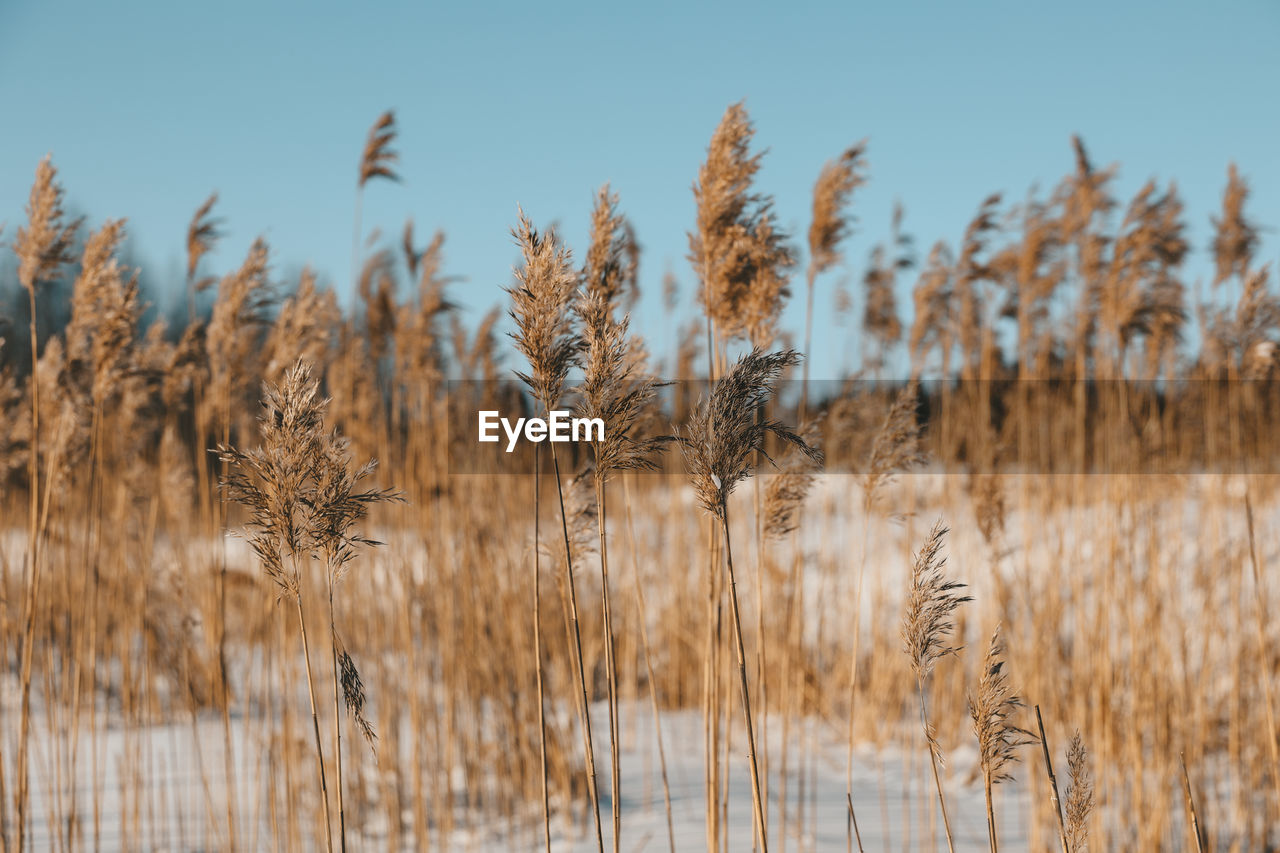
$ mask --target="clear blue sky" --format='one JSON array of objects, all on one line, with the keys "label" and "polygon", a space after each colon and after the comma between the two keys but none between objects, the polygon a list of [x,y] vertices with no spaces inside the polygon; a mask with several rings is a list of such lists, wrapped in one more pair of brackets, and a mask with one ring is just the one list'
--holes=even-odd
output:
[{"label": "clear blue sky", "polygon": [[[662,272],[670,266],[691,295],[694,279],[684,258],[693,205],[690,188],[711,132],[727,104],[745,97],[767,155],[759,187],[775,195],[781,221],[800,238],[807,228],[810,190],[820,165],[857,139],[868,137],[871,182],[858,197],[859,232],[848,250],[848,272],[859,275],[873,242],[884,238],[895,199],[906,206],[906,227],[923,250],[938,237],[955,242],[983,196],[995,190],[1020,198],[1033,183],[1047,188],[1071,168],[1070,133],[1082,133],[1096,162],[1121,164],[1120,191],[1127,196],[1149,177],[1176,178],[1187,203],[1197,255],[1188,266],[1193,275],[1207,270],[1204,248],[1230,160],[1237,161],[1254,186],[1253,215],[1268,227],[1280,224],[1280,118],[1274,105],[1280,77],[1280,4],[1267,0],[1220,2],[931,3],[423,3],[93,2],[2,0],[0,9],[0,216],[13,236],[38,158],[52,151],[74,205],[94,221],[127,215],[134,254],[152,282],[180,279],[185,229],[193,209],[216,188],[229,235],[207,265],[219,274],[236,265],[256,234],[269,237],[282,279],[307,262],[346,290],[356,166],[367,128],[382,109],[397,109],[404,184],[377,183],[367,193],[365,224],[396,238],[406,215],[415,217],[420,235],[447,230],[447,271],[466,277],[454,296],[476,316],[500,298],[516,255],[508,234],[519,202],[539,225],[555,220],[580,252],[594,189],[611,181],[645,248],[643,275],[648,294],[638,322],[658,349],[673,342],[658,310]],[[825,322],[837,273],[822,283],[814,376],[834,376],[845,333]],[[802,328],[802,300],[796,298],[784,322]]]}]

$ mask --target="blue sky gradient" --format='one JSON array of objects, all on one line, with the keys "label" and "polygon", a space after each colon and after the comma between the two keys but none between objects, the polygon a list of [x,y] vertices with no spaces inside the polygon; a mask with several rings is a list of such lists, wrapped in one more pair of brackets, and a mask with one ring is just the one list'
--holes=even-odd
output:
[{"label": "blue sky gradient", "polygon": [[[713,128],[727,104],[745,97],[766,156],[758,187],[775,195],[780,221],[803,243],[813,182],[821,165],[855,140],[869,137],[870,182],[857,196],[858,232],[848,247],[846,268],[821,281],[813,376],[838,375],[847,332],[829,322],[832,289],[841,274],[860,275],[873,242],[886,239],[893,202],[901,200],[921,254],[937,238],[957,241],[982,198],[996,190],[1018,200],[1034,185],[1049,189],[1071,166],[1070,134],[1082,134],[1097,164],[1120,163],[1119,195],[1125,199],[1149,177],[1175,178],[1186,202],[1194,249],[1187,278],[1208,277],[1209,216],[1217,209],[1229,161],[1236,160],[1254,189],[1251,212],[1265,227],[1280,224],[1280,116],[1274,106],[1280,75],[1280,4],[1269,2],[894,3],[555,3],[184,3],[3,0],[0,7],[0,219],[13,237],[38,159],[52,151],[74,207],[91,218],[129,217],[132,254],[152,284],[181,281],[186,223],[200,201],[217,189],[228,235],[205,265],[217,274],[236,266],[254,237],[263,233],[274,248],[278,278],[290,282],[305,262],[345,294],[348,286],[356,166],[367,128],[382,109],[397,109],[403,184],[373,183],[366,196],[364,223],[397,240],[405,217],[414,216],[422,242],[437,227],[447,231],[446,271],[466,278],[452,292],[473,318],[502,298],[516,254],[509,235],[520,203],[538,225],[556,221],[575,250],[583,249],[593,191],[611,181],[645,248],[639,326],[659,352],[674,345],[674,330],[661,318],[661,274],[671,268],[691,305],[694,278],[684,257],[694,212],[690,188]],[[783,322],[797,334],[803,325],[803,299],[794,299]],[[1275,258],[1275,235],[1268,232],[1264,260]]]}]

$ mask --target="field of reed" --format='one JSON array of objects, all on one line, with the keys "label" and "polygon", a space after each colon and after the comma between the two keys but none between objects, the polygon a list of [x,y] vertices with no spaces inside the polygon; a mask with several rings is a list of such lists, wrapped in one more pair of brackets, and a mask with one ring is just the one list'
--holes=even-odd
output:
[{"label": "field of reed", "polygon": [[[361,219],[365,186],[399,177],[395,115],[379,116],[353,169],[352,279],[329,288],[310,270],[287,282],[265,238],[234,268],[214,269],[209,257],[224,231],[216,194],[197,206],[187,231],[183,321],[149,321],[137,273],[120,257],[126,222],[73,219],[53,159],[38,162],[24,221],[4,229],[0,322],[0,850],[941,850],[1274,850],[1280,848],[1279,636],[1269,617],[1280,595],[1279,303],[1241,172],[1228,168],[1220,211],[1185,212],[1174,184],[1149,183],[1125,200],[1079,139],[1065,140],[1062,182],[1016,203],[991,195],[953,235],[920,252],[896,215],[884,241],[869,246],[852,221],[875,151],[860,141],[816,165],[808,233],[786,233],[758,176],[763,152],[744,104],[732,104],[715,125],[694,182],[685,279],[698,310],[684,313],[676,275],[663,279],[663,323],[680,334],[670,353],[649,348],[639,311],[642,247],[617,194],[602,186],[581,245],[512,204],[512,229],[492,244],[517,256],[510,281],[466,284],[494,308],[472,325],[456,310],[443,233],[388,238]],[[560,409],[605,422],[603,441],[481,446],[474,425],[481,409],[535,418]],[[813,324],[838,321],[861,355],[858,373],[814,381]],[[1212,244],[1189,244],[1190,215],[1211,219]],[[803,329],[783,328],[782,309],[794,297],[806,305]],[[1210,258],[1212,281],[1188,282],[1187,259]]]}]

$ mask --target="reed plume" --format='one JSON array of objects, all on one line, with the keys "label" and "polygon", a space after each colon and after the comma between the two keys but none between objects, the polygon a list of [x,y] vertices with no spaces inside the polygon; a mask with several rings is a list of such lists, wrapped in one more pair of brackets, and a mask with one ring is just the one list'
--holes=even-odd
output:
[{"label": "reed plume", "polygon": [[1069,780],[1065,793],[1065,814],[1067,839],[1071,853],[1082,853],[1087,849],[1089,833],[1088,822],[1094,806],[1094,784],[1088,764],[1088,754],[1080,734],[1077,730],[1069,743],[1067,755]]},{"label": "reed plume", "polygon": [[1027,731],[1013,724],[1013,718],[1024,704],[1012,691],[1005,668],[1004,651],[1001,629],[997,624],[983,663],[977,694],[969,697],[970,712],[979,745],[980,764],[983,772],[990,846],[993,853],[999,849],[993,808],[992,785],[1013,779],[1007,768],[1018,760],[1016,751],[1019,747],[1035,743],[1035,738]]},{"label": "reed plume", "polygon": [[1117,203],[1110,193],[1110,185],[1116,173],[1114,165],[1100,170],[1093,165],[1083,141],[1077,134],[1071,138],[1076,168],[1057,191],[1060,210],[1056,225],[1062,245],[1072,247],[1074,252],[1071,262],[1077,282],[1078,300],[1068,354],[1074,358],[1076,379],[1084,380],[1098,324],[1098,304],[1100,284],[1106,265],[1106,251],[1110,241],[1100,230],[1099,225],[1106,222]]},{"label": "reed plume", "polygon": [[379,116],[369,131],[360,161],[358,186],[362,188],[369,181],[375,178],[384,178],[394,181],[400,180],[395,168],[399,158],[398,153],[391,148],[397,134],[394,111],[388,110]]},{"label": "reed plume", "polygon": [[952,273],[953,260],[949,249],[943,241],[937,241],[931,249],[926,262],[913,289],[914,318],[908,334],[907,344],[913,378],[919,378],[923,373],[930,353],[935,347],[941,351],[941,378],[948,379],[954,342],[955,319],[953,315],[953,300],[956,295]]},{"label": "reed plume", "polygon": [[848,148],[836,161],[825,163],[813,188],[811,221],[808,236],[810,259],[807,276],[811,286],[814,279],[841,261],[840,243],[850,234],[853,220],[847,209],[854,191],[865,183],[865,155],[867,144],[864,139]]},{"label": "reed plume", "polygon": [[[764,501],[764,535],[770,539],[781,540],[793,532],[799,527],[801,510],[818,471],[821,467],[819,461],[798,446],[790,446],[779,461],[779,473],[770,478]],[[798,432],[801,439],[809,448],[820,448],[820,439],[825,416],[820,414],[802,426]]]},{"label": "reed plume", "polygon": [[889,349],[901,339],[902,325],[898,316],[895,291],[898,274],[914,266],[911,237],[902,232],[903,207],[895,205],[892,219],[890,245],[878,245],[873,249],[868,270],[864,276],[866,299],[864,307],[863,328],[868,340],[876,342],[876,349],[868,354],[867,363],[875,372],[883,368]]},{"label": "reed plume", "polygon": [[75,283],[71,300],[72,316],[66,331],[66,350],[72,374],[82,374],[89,379],[88,398],[101,410],[112,396],[118,395],[123,389],[123,381],[132,367],[131,351],[140,314],[137,273],[127,274],[117,261],[116,255],[125,233],[123,220],[113,220],[104,224],[86,243],[81,263],[81,271]]},{"label": "reed plume", "polygon": [[599,295],[611,308],[632,302],[638,290],[638,245],[629,222],[618,210],[618,197],[607,184],[598,191],[591,215],[590,234],[583,270],[583,282],[588,295]]},{"label": "reed plume", "polygon": [[321,373],[331,354],[342,318],[333,290],[317,288],[315,275],[310,268],[303,268],[295,292],[283,301],[275,321],[267,335],[263,358],[264,374],[268,381],[279,382],[287,370],[300,360],[312,365]]},{"label": "reed plume", "polygon": [[953,337],[960,347],[967,377],[979,369],[984,379],[991,379],[993,357],[997,345],[994,339],[993,318],[986,315],[995,296],[987,291],[995,284],[996,272],[985,255],[992,235],[998,228],[996,219],[1001,196],[997,193],[989,196],[982,202],[978,212],[966,227],[954,273],[954,294],[957,305],[953,313],[956,330]]},{"label": "reed plume", "polygon": [[1186,317],[1181,308],[1181,282],[1174,276],[1188,250],[1182,218],[1182,204],[1173,185],[1161,195],[1154,182],[1148,182],[1137,193],[1129,206],[1112,250],[1111,264],[1100,288],[1100,329],[1108,346],[1106,357],[1109,363],[1104,370],[1115,378],[1123,374],[1125,357],[1132,340],[1139,335],[1150,336],[1157,327],[1166,335],[1175,334]]},{"label": "reed plume", "polygon": [[27,225],[18,227],[11,247],[19,261],[17,274],[21,286],[31,294],[40,286],[56,279],[62,267],[74,260],[71,253],[76,234],[83,220],[78,218],[69,222],[64,221],[63,201],[64,191],[57,179],[57,173],[50,156],[46,155],[38,165],[27,205]]},{"label": "reed plume", "polygon": [[957,653],[959,649],[948,644],[953,628],[953,615],[959,605],[973,599],[959,594],[964,584],[946,579],[943,573],[946,558],[941,555],[942,544],[948,530],[939,519],[933,527],[914,560],[910,587],[902,627],[902,638],[917,684],[922,726],[930,756],[933,775],[938,794],[949,849],[954,853],[954,843],[938,768],[942,759],[941,750],[928,717],[925,692],[925,683],[939,660],[944,656]]},{"label": "reed plume", "polygon": [[188,226],[186,245],[187,257],[186,276],[189,322],[194,321],[196,314],[196,294],[205,290],[216,282],[216,278],[210,276],[196,278],[201,259],[215,247],[217,243],[224,235],[221,229],[222,219],[212,216],[212,211],[218,200],[218,195],[215,191],[197,209]]},{"label": "reed plume", "polygon": [[445,330],[440,328],[440,321],[456,307],[446,296],[446,286],[456,279],[442,274],[445,236],[443,232],[436,232],[426,247],[419,252],[413,243],[411,219],[406,226],[404,251],[410,275],[417,278],[417,297],[401,306],[397,326],[401,334],[396,346],[400,370],[409,382],[420,387],[427,387],[442,377],[444,358],[440,344]]},{"label": "reed plume", "polygon": [[398,153],[391,148],[397,135],[394,112],[389,110],[379,116],[369,131],[359,164],[354,213],[351,266],[351,286],[356,289],[360,267],[360,245],[363,234],[362,215],[364,188],[369,181],[380,177],[397,183],[401,179],[395,169],[399,159]]},{"label": "reed plume", "polygon": [[1244,209],[1249,195],[1248,183],[1241,177],[1235,163],[1230,163],[1228,170],[1228,181],[1223,196],[1221,217],[1212,217],[1214,235],[1211,246],[1215,261],[1215,275],[1213,281],[1215,287],[1234,277],[1245,279],[1251,266],[1252,258],[1260,240],[1258,228],[1247,216]]},{"label": "reed plume", "polygon": [[752,183],[764,153],[749,151],[754,129],[743,102],[728,107],[711,139],[706,158],[693,189],[697,210],[696,229],[689,234],[689,259],[701,281],[700,300],[722,339],[744,337],[758,345],[767,340],[787,294],[784,271],[795,263],[785,234],[778,229],[770,196],[752,192]]},{"label": "reed plume", "polygon": [[927,459],[920,440],[921,427],[916,415],[919,387],[914,383],[909,383],[896,393],[875,436],[868,459],[862,492],[863,511],[869,513],[875,506],[885,487],[892,483],[898,473],[923,464]]},{"label": "reed plume", "polygon": [[572,307],[577,281],[569,249],[561,245],[555,232],[539,233],[521,211],[518,226],[513,235],[523,254],[523,266],[515,271],[516,286],[508,290],[512,300],[511,316],[517,327],[512,335],[516,348],[529,363],[529,373],[517,372],[516,376],[527,385],[537,400],[548,410],[557,407],[562,396],[569,370],[576,362],[582,349],[582,341],[574,329]]},{"label": "reed plume", "polygon": [[222,441],[227,443],[233,413],[242,404],[248,406],[247,396],[252,377],[258,376],[261,353],[261,336],[267,325],[266,312],[274,299],[269,278],[269,247],[263,238],[258,238],[252,245],[240,268],[221,279],[213,313],[208,326],[206,340],[211,383],[208,401],[213,408],[207,415],[208,423],[221,423],[223,431]]}]

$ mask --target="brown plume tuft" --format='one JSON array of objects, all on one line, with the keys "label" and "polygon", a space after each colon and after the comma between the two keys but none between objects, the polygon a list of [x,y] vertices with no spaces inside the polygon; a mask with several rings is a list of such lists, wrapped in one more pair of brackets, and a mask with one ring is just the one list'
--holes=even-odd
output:
[{"label": "brown plume tuft", "polygon": [[757,349],[745,355],[714,385],[709,398],[703,400],[690,417],[684,433],[677,436],[699,500],[708,512],[723,517],[728,496],[738,484],[749,476],[752,456],[757,452],[772,462],[766,451],[766,439],[772,434],[795,447],[815,461],[822,460],[822,454],[784,424],[758,417],[760,408],[767,402],[782,371],[798,363],[801,357],[791,349],[768,355]]},{"label": "brown plume tuft", "polygon": [[362,188],[371,178],[382,177],[394,181],[401,180],[393,168],[398,161],[398,153],[390,148],[394,141],[397,133],[393,111],[387,110],[376,120],[369,133],[360,163],[358,186]]},{"label": "brown plume tuft", "polygon": [[63,200],[64,192],[57,180],[57,170],[52,164],[50,156],[46,155],[39,163],[27,206],[28,223],[25,227],[19,226],[13,241],[13,249],[19,260],[18,277],[22,288],[32,292],[38,285],[54,280],[63,265],[72,262],[71,252],[76,232],[83,220],[79,219],[63,224]]}]

